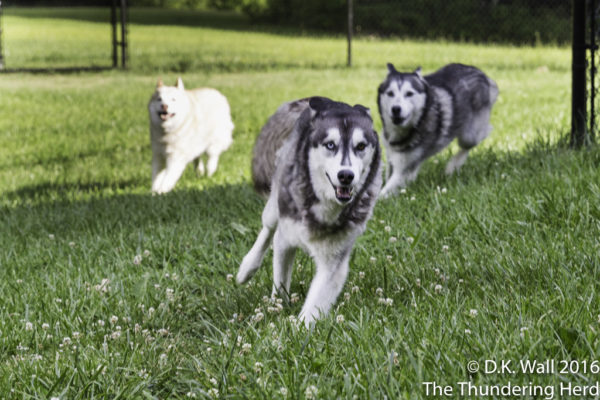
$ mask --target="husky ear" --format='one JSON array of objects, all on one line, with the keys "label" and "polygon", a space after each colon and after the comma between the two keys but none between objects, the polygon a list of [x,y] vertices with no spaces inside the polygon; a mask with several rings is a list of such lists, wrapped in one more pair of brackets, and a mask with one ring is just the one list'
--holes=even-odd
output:
[{"label": "husky ear", "polygon": [[418,77],[422,79],[423,78],[421,70],[421,66],[418,66],[414,72]]},{"label": "husky ear", "polygon": [[184,85],[181,77],[178,77],[176,84],[177,89],[184,90]]},{"label": "husky ear", "polygon": [[164,84],[163,83],[162,79],[159,78],[157,83],[156,88],[159,88],[163,87]]},{"label": "husky ear", "polygon": [[368,117],[372,119],[370,109],[366,107],[359,104],[357,104],[352,107],[357,110],[367,115]]},{"label": "husky ear", "polygon": [[324,97],[316,96],[315,97],[311,97],[309,101],[309,107],[314,111],[318,112],[322,112],[324,111],[331,106],[332,100],[329,99]]},{"label": "husky ear", "polygon": [[388,72],[391,73],[398,73],[398,72],[392,63],[387,63]]}]

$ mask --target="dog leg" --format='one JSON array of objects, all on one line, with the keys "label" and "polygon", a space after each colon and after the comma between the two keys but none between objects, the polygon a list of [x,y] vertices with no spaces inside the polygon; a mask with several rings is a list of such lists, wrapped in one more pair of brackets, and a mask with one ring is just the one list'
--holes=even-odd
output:
[{"label": "dog leg", "polygon": [[273,286],[272,295],[276,295],[278,294],[285,300],[289,300],[289,294],[294,256],[296,252],[296,248],[289,245],[282,236],[281,231],[276,229],[273,240]]},{"label": "dog leg", "polygon": [[445,171],[446,174],[449,175],[459,170],[460,168],[465,162],[469,153],[469,149],[460,149],[458,153],[450,160],[446,166]]},{"label": "dog leg", "polygon": [[197,169],[196,167],[197,172],[200,176],[204,176],[205,174],[205,168],[204,163],[202,159],[202,156],[199,156],[197,160]]},{"label": "dog leg", "polygon": [[304,323],[307,329],[312,322],[319,318],[321,314],[326,315],[337,298],[343,287],[347,277],[349,269],[350,250],[348,250],[341,261],[336,266],[332,267],[315,259],[317,272],[312,282],[305,302],[299,317]]},{"label": "dog leg", "polygon": [[208,177],[212,176],[215,172],[217,168],[220,154],[219,152],[215,152],[213,153],[209,152],[208,154],[207,167],[207,175]]},{"label": "dog leg", "polygon": [[395,194],[398,189],[404,187],[409,183],[416,179],[422,160],[422,154],[420,151],[404,152],[396,152],[390,151],[388,158],[388,168],[390,171],[390,176],[380,193],[380,198],[387,198]]},{"label": "dog leg", "polygon": [[[159,177],[157,177],[157,187],[154,191],[160,194],[168,192],[173,189],[173,188],[181,176],[185,168],[186,164],[185,162],[169,160],[167,160],[167,165],[165,169],[159,173]],[[161,174],[163,174],[162,179],[160,177]]]},{"label": "dog leg", "polygon": [[263,211],[262,218],[263,226],[253,246],[243,259],[241,263],[236,277],[236,281],[241,284],[249,280],[260,266],[264,257],[264,255],[270,244],[273,232],[276,228],[278,215],[275,196],[271,196],[268,201]]}]

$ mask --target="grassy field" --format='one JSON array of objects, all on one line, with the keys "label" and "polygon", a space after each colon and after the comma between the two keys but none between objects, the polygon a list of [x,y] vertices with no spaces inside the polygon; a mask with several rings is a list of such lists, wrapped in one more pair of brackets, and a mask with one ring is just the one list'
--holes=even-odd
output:
[{"label": "grassy field", "polygon": [[[560,384],[594,385],[598,380],[600,313],[598,283],[600,276],[600,191],[597,147],[576,153],[559,145],[569,129],[570,53],[568,48],[522,48],[361,38],[354,45],[355,68],[345,68],[345,40],[290,32],[268,32],[233,16],[197,14],[196,18],[131,9],[131,70],[64,75],[0,74],[0,398],[39,399],[175,399],[179,398],[402,399],[446,398],[427,394],[423,381],[452,386],[457,399],[462,381],[482,385],[539,385],[554,388],[553,397],[529,395],[511,398],[566,398]],[[452,60],[477,65],[497,81],[502,93],[492,115],[493,135],[474,151],[460,175],[445,178],[442,168],[455,149],[446,150],[425,165],[417,181],[400,197],[379,203],[365,233],[354,248],[349,279],[332,313],[308,331],[295,323],[315,266],[307,255],[298,256],[291,290],[300,301],[281,305],[270,299],[270,254],[251,284],[240,288],[231,279],[260,226],[261,201],[248,181],[251,147],[260,127],[282,101],[317,94],[368,106],[376,113],[375,94],[389,60],[404,70],[422,65],[426,73]],[[197,178],[190,167],[171,194],[150,196],[150,151],[146,105],[158,77],[171,82],[180,74],[188,87],[213,86],[229,97],[235,126],[233,147],[224,154],[214,178]],[[110,50],[108,25],[97,22],[99,12],[8,9],[3,19],[7,66],[101,64]],[[521,372],[518,360],[556,360],[556,371],[545,374]],[[515,374],[485,373],[485,360],[511,360]],[[579,360],[579,370],[564,374],[559,360]],[[479,372],[468,372],[467,364],[475,359],[482,366]]]}]

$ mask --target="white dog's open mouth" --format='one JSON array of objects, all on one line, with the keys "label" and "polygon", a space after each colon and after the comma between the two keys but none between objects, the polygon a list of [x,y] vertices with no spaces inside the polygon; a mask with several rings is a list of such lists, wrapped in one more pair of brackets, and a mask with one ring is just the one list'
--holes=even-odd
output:
[{"label": "white dog's open mouth", "polygon": [[175,114],[173,113],[167,113],[169,112],[162,110],[164,111],[159,111],[158,114],[161,119],[161,120],[165,121],[168,119],[172,118]]},{"label": "white dog's open mouth", "polygon": [[331,179],[327,173],[326,174],[326,175],[332,186],[335,192],[336,199],[342,203],[346,203],[350,201],[352,199],[354,192],[354,187],[349,185],[347,186],[338,186],[334,185]]}]

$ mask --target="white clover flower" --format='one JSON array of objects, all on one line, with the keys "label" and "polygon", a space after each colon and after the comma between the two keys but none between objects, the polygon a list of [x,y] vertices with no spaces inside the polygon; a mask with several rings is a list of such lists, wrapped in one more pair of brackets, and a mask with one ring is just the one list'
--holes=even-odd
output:
[{"label": "white clover flower", "polygon": [[153,307],[149,307],[148,310],[148,315],[151,316],[155,313],[155,308]]},{"label": "white clover flower", "polygon": [[218,386],[218,381],[213,377],[209,379],[209,382],[214,386]]},{"label": "white clover flower", "polygon": [[392,306],[393,304],[393,299],[389,298],[386,298],[384,302],[385,305],[388,306]]},{"label": "white clover flower", "polygon": [[346,301],[350,299],[351,298],[351,294],[349,292],[345,292],[343,296],[344,296],[344,298]]},{"label": "white clover flower", "polygon": [[169,331],[167,329],[163,328],[159,329],[158,328],[157,332],[159,335],[165,337],[169,335]]},{"label": "white clover flower", "polygon": [[111,316],[110,320],[109,320],[111,324],[112,325],[116,324],[118,322],[119,318],[117,316],[113,315],[114,316]]},{"label": "white clover flower", "polygon": [[401,188],[399,192],[401,194],[406,194],[407,192],[406,188]]},{"label": "white clover flower", "polygon": [[190,391],[190,393],[189,391],[186,395],[186,397],[192,398],[196,398],[196,394],[195,393]]},{"label": "white clover flower", "polygon": [[55,235],[54,234],[50,234],[48,235],[49,239],[54,240],[55,239]]},{"label": "white clover flower", "polygon": [[377,260],[376,257],[372,256],[371,255],[370,259],[369,259],[371,263],[376,263]]},{"label": "white clover flower", "polygon": [[416,197],[415,196],[411,196],[410,200],[413,201],[417,200],[416,199]]},{"label": "white clover flower", "polygon": [[16,282],[18,284],[22,284],[24,281],[21,279],[17,279]]},{"label": "white clover flower", "polygon": [[71,247],[74,247],[75,246],[75,242],[72,241],[67,244]]},{"label": "white clover flower", "polygon": [[264,314],[262,312],[258,312],[254,315],[253,319],[255,322],[259,322],[264,319]]},{"label": "white clover flower", "polygon": [[227,274],[226,279],[229,282],[233,281],[233,274]]},{"label": "white clover flower", "polygon": [[434,271],[436,275],[439,275],[440,273],[440,269],[439,268],[435,268]]},{"label": "white clover flower", "polygon": [[312,385],[310,386],[308,386],[305,390],[305,398],[309,400],[313,400],[316,399],[318,392],[318,390],[316,386]]},{"label": "white clover flower", "polygon": [[116,340],[120,338],[121,336],[121,332],[122,331],[118,330],[111,333],[111,339]]},{"label": "white clover flower", "polygon": [[71,344],[71,338],[69,337],[64,337],[62,342],[63,344],[63,345],[67,346]]},{"label": "white clover flower", "polygon": [[449,251],[449,246],[447,245],[443,245],[442,247],[442,251],[447,252]]},{"label": "white clover flower", "polygon": [[262,370],[263,366],[264,365],[260,362],[256,362],[254,365],[254,371],[258,374],[260,374]]},{"label": "white clover flower", "polygon": [[417,287],[420,287],[421,285],[421,281],[418,277],[415,282]]},{"label": "white clover flower", "polygon": [[344,316],[345,315],[340,314],[336,316],[336,322],[339,324],[343,323],[345,319]]},{"label": "white clover flower", "polygon": [[468,335],[472,334],[471,333],[471,330],[469,329],[465,329],[464,333]]},{"label": "white clover flower", "polygon": [[44,331],[48,330],[50,326],[48,323],[43,323],[42,326],[41,326]]},{"label": "white clover flower", "polygon": [[25,325],[25,330],[28,331],[32,331],[33,329],[33,324],[30,322],[26,322]]},{"label": "white clover flower", "polygon": [[242,353],[247,353],[251,351],[252,345],[249,343],[244,343],[242,346]]},{"label": "white clover flower", "polygon": [[166,297],[169,301],[173,301],[174,299],[174,289],[168,288],[166,290]]},{"label": "white clover flower", "polygon": [[82,336],[83,335],[79,332],[77,331],[73,331],[75,332],[72,332],[72,337],[77,340],[81,338]]},{"label": "white clover flower", "polygon": [[397,242],[397,237],[393,236],[392,235],[389,239],[390,244],[391,243],[393,243]]},{"label": "white clover flower", "polygon": [[414,243],[414,238],[410,236],[409,235],[406,239],[407,243],[411,244]]},{"label": "white clover flower", "polygon": [[285,387],[281,387],[279,391],[279,392],[282,396],[286,397],[288,393],[288,389]]},{"label": "white clover flower", "polygon": [[149,250],[145,249],[143,252],[143,256],[146,257],[150,256],[150,254],[151,254]]},{"label": "white clover flower", "polygon": [[297,303],[300,299],[299,294],[297,293],[292,293],[290,297],[290,302],[293,304]]},{"label": "white clover flower", "polygon": [[142,261],[142,255],[140,254],[138,254],[134,256],[133,260],[133,264],[136,265],[140,265]]},{"label": "white clover flower", "polygon": [[154,284],[154,288],[157,290],[159,290],[161,288],[160,284]]},{"label": "white clover flower", "polygon": [[435,292],[440,293],[442,290],[442,286],[439,284],[437,284],[434,289],[435,289]]},{"label": "white clover flower", "polygon": [[387,233],[391,232],[391,227],[386,225],[384,228],[385,232],[387,232]]},{"label": "white clover flower", "polygon": [[462,278],[458,280],[458,283],[462,284],[463,282],[464,284],[464,280]]},{"label": "white clover flower", "polygon": [[365,277],[365,273],[364,271],[360,271],[359,274],[359,279],[364,279]]},{"label": "white clover flower", "polygon": [[358,293],[360,290],[361,289],[357,286],[353,286],[351,289],[351,292],[354,293]]},{"label": "white clover flower", "polygon": [[470,309],[470,312],[469,313],[471,317],[476,317],[478,314],[478,310],[476,309]]},{"label": "white clover flower", "polygon": [[445,187],[441,189],[441,193],[444,194],[448,193],[447,192],[447,190]]},{"label": "white clover flower", "polygon": [[289,322],[294,323],[298,322],[297,321],[297,317],[294,315],[290,315],[288,318]]}]

